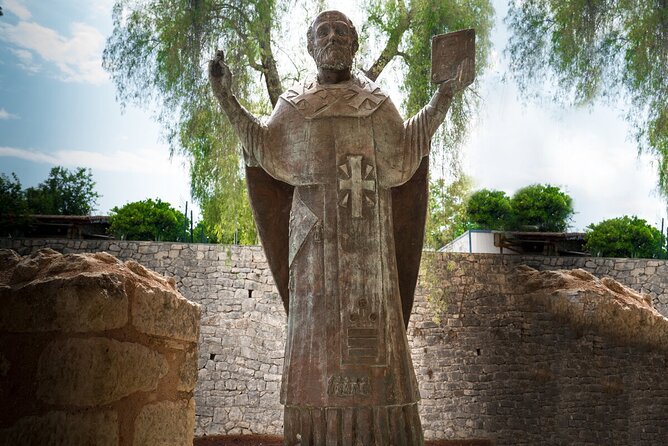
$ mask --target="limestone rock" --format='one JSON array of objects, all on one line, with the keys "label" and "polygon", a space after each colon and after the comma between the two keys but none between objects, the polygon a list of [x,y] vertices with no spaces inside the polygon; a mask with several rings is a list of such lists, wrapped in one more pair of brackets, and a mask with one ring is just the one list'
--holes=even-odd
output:
[{"label": "limestone rock", "polygon": [[177,390],[184,392],[192,392],[195,388],[198,376],[197,359],[197,351],[194,347],[185,352],[185,358],[180,367],[178,377]]},{"label": "limestone rock", "polygon": [[111,274],[99,265],[100,261],[95,256],[73,255],[64,256],[50,249],[44,249],[29,257],[20,258],[15,253],[5,250],[0,255],[0,299],[3,310],[0,314],[0,330],[19,332],[53,331],[57,330],[79,332],[106,330],[121,327],[127,323],[128,302],[123,282],[117,274]]},{"label": "limestone rock", "polygon": [[192,398],[188,400],[176,401],[166,401],[148,405],[143,408],[135,420],[134,439],[133,446],[152,446],[156,445],[167,446],[187,446],[192,445],[195,415],[195,402]]},{"label": "limestone rock", "polygon": [[192,445],[195,411],[192,396],[197,377],[197,343],[199,336],[200,306],[184,299],[176,290],[174,280],[164,278],[148,270],[135,261],[121,262],[107,253],[64,255],[50,249],[44,249],[23,258],[12,251],[0,250],[0,393],[0,411],[0,445],[38,444],[53,445],[112,445],[136,443],[150,445]]},{"label": "limestone rock", "polygon": [[[0,331],[19,332],[57,331],[74,332],[92,332],[121,328],[127,324],[130,305],[135,311],[135,325],[144,333],[197,342],[200,309],[198,305],[188,301],[179,295],[175,288],[175,281],[160,276],[148,270],[134,261],[123,263],[106,253],[64,255],[47,248],[25,257],[21,257],[11,250],[0,250],[0,302],[3,310],[0,314]],[[174,309],[185,312],[188,317],[169,313]],[[128,299],[133,297],[136,292],[135,303],[130,303]]]},{"label": "limestone rock", "polygon": [[97,413],[70,413],[62,411],[53,411],[40,416],[28,416],[20,419],[11,427],[4,429],[0,429],[0,445],[38,445],[61,446],[115,446],[119,445],[118,432],[118,417],[116,412],[108,411]]},{"label": "limestone rock", "polygon": [[62,331],[83,332],[108,330],[124,326],[128,320],[128,299],[123,289],[123,283],[113,275],[105,273],[99,273],[92,275],[84,275],[66,278],[57,276],[34,281],[20,287],[0,289],[0,299],[3,309],[0,315],[0,329],[12,332]]},{"label": "limestone rock", "polygon": [[616,338],[652,346],[664,350],[668,349],[668,319],[660,314],[653,306],[650,297],[637,292],[608,277],[599,279],[583,269],[548,271],[539,271],[526,266],[520,266],[515,273],[519,276],[513,283],[523,284],[522,291],[532,298],[543,301],[551,311],[576,325],[596,328],[601,332]]},{"label": "limestone rock", "polygon": [[162,288],[150,287],[143,284],[138,284],[132,304],[132,323],[140,331],[147,334],[194,342],[198,342],[200,312],[199,307],[172,291]]},{"label": "limestone rock", "polygon": [[70,404],[78,406],[92,406],[110,403],[138,391],[151,391],[156,390],[159,380],[168,373],[167,360],[162,356],[141,345],[102,338],[70,339],[60,341],[54,341],[46,347],[39,360],[37,375],[37,394],[40,399],[51,404]]}]

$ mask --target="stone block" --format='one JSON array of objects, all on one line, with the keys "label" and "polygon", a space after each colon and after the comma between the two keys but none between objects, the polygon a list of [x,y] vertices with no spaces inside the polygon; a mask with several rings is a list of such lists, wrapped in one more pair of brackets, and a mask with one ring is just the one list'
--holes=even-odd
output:
[{"label": "stone block", "polygon": [[198,365],[197,350],[194,346],[185,352],[184,359],[179,368],[179,380],[177,384],[177,391],[192,392],[196,386],[198,375]]},{"label": "stone block", "polygon": [[19,286],[0,288],[0,301],[3,309],[0,313],[0,331],[17,332],[41,332],[52,331],[83,332],[108,330],[124,326],[128,320],[128,302],[123,282],[116,274],[98,273],[68,277],[53,277]]},{"label": "stone block", "polygon": [[174,291],[162,288],[150,287],[138,283],[132,301],[132,323],[139,331],[151,335],[174,338],[186,341],[197,342],[199,334],[200,306],[195,304],[180,296]]},{"label": "stone block", "polygon": [[165,401],[144,406],[135,420],[133,446],[192,446],[195,423],[195,400],[191,398],[187,400],[173,401]]},{"label": "stone block", "polygon": [[62,411],[54,411],[38,416],[29,416],[19,419],[15,424],[8,428],[0,430],[0,445],[38,445],[61,446],[118,446],[118,418],[115,412],[109,411],[86,413],[70,413]]},{"label": "stone block", "polygon": [[85,406],[93,406],[111,403],[139,391],[152,391],[156,389],[161,378],[168,373],[168,365],[166,359],[161,355],[141,345],[104,338],[93,338],[89,339],[71,339],[54,341],[47,346],[39,358],[37,374],[37,397],[50,404]]}]

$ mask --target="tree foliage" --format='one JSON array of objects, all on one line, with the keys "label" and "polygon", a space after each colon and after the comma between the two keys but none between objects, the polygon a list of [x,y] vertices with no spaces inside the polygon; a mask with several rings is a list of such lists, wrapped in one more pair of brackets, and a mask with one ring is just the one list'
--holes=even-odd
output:
[{"label": "tree foliage", "polygon": [[596,256],[609,257],[654,258],[664,258],[666,253],[665,246],[666,239],[664,235],[657,229],[650,225],[645,220],[635,217],[624,216],[617,218],[609,219],[596,224],[592,224],[587,228],[585,250]]},{"label": "tree foliage", "polygon": [[189,222],[181,212],[173,208],[168,202],[164,202],[159,199],[148,199],[140,201],[128,203],[121,207],[114,207],[111,211],[109,232],[119,239],[128,240],[169,241],[186,241],[190,240],[189,227]]},{"label": "tree foliage", "polygon": [[433,249],[438,249],[473,227],[467,218],[466,210],[472,184],[472,180],[467,176],[463,175],[447,185],[444,179],[438,179],[430,183],[429,212],[426,226],[425,247]]},{"label": "tree foliage", "polygon": [[23,189],[19,180],[14,172],[9,176],[0,173],[0,236],[13,235],[25,228],[31,221],[30,214],[53,215],[88,215],[93,211],[100,195],[95,191],[95,186],[90,169],[80,168],[73,172],[59,165],[51,169],[48,178],[36,187]]},{"label": "tree foliage", "polygon": [[499,230],[523,230],[549,232],[560,232],[566,230],[574,212],[571,197],[555,186],[537,184],[521,188],[510,198],[502,191],[483,189],[472,194],[468,202],[467,211],[467,217],[473,223],[484,229]]},{"label": "tree foliage", "polygon": [[508,46],[511,69],[521,88],[526,92],[533,88],[544,89],[546,80],[555,80],[557,85],[556,98],[577,104],[589,104],[599,98],[610,100],[622,99],[626,104],[627,118],[634,126],[638,148],[656,155],[660,190],[668,195],[668,56],[668,2],[664,0],[625,0],[621,1],[599,0],[515,0],[511,3],[507,22],[513,33]]},{"label": "tree foliage", "polygon": [[96,192],[91,170],[79,166],[74,172],[60,166],[52,168],[47,179],[35,188],[28,188],[25,192],[26,202],[30,213],[46,215],[90,215],[94,210],[100,195]]},{"label": "tree foliage", "polygon": [[4,174],[0,174],[0,215],[20,215],[28,213],[27,205],[25,197],[25,193],[18,178],[15,173],[11,173],[11,177]]},{"label": "tree foliage", "polygon": [[[326,6],[324,1],[232,0],[116,0],[113,14],[114,28],[104,51],[103,66],[111,75],[121,103],[153,104],[159,122],[163,125],[172,153],[183,153],[189,158],[192,196],[199,202],[203,217],[223,240],[237,233],[242,241],[255,242],[256,236],[246,195],[238,140],[211,94],[205,71],[207,60],[213,57],[216,48],[223,48],[234,77],[233,89],[242,104],[257,116],[268,116],[287,82],[299,81],[304,76],[306,24]],[[360,54],[358,58],[368,76],[375,80],[393,59],[400,57],[404,72],[405,109],[411,114],[426,103],[434,87],[429,83],[430,39],[432,35],[467,27],[475,27],[477,31],[477,72],[481,73],[486,65],[493,11],[490,0],[369,0],[365,5],[369,19],[367,23],[355,24],[367,37],[362,49],[382,48],[378,57],[369,52]],[[450,114],[448,141],[454,145],[461,142],[476,96],[475,89],[471,89],[457,98]],[[294,29],[301,29],[299,44],[294,44]],[[305,10],[306,16],[302,24],[294,22]]]},{"label": "tree foliage", "polygon": [[515,230],[532,230],[544,232],[561,232],[566,230],[574,212],[572,198],[555,186],[536,184],[517,190],[510,201],[512,212],[510,226]]},{"label": "tree foliage", "polygon": [[[490,1],[474,0],[414,0],[406,2],[397,0],[395,1],[373,1],[368,3],[367,10],[369,19],[366,25],[379,32],[386,43],[380,56],[373,62],[368,62],[370,67],[364,72],[374,81],[390,61],[395,57],[399,56],[403,66],[403,82],[401,86],[405,95],[404,106],[405,112],[409,115],[416,113],[428,102],[437,85],[429,83],[431,68],[431,36],[466,28],[475,28],[477,37],[476,46],[476,71],[479,76],[485,70],[490,46],[489,34],[493,24],[494,11]],[[457,97],[451,106],[446,123],[447,136],[440,139],[436,149],[454,149],[462,142],[466,134],[467,123],[477,104],[477,86],[475,85],[463,95]]]},{"label": "tree foliage", "polygon": [[473,193],[470,197],[467,204],[466,213],[468,220],[481,228],[485,229],[502,230],[507,228],[512,212],[510,201],[505,192],[494,190],[482,189]]},{"label": "tree foliage", "polygon": [[28,219],[27,215],[29,214],[26,200],[25,193],[18,178],[14,172],[9,176],[0,173],[0,236],[4,236],[13,235],[16,229],[24,224]]}]

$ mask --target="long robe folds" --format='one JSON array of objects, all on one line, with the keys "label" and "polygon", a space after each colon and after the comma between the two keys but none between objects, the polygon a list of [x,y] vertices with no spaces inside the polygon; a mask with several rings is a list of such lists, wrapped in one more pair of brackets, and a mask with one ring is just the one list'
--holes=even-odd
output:
[{"label": "long robe folds", "polygon": [[417,408],[419,394],[406,336],[398,281],[392,221],[392,188],[407,182],[428,153],[431,136],[446,114],[429,106],[405,123],[389,98],[372,82],[361,76],[344,83],[321,85],[314,82],[290,89],[282,95],[267,125],[252,121],[236,123],[250,163],[258,165],[273,177],[294,187],[289,224],[289,300],[288,333],[280,401],[285,405],[285,444],[324,444],[329,432],[341,444],[413,445],[423,443]]}]

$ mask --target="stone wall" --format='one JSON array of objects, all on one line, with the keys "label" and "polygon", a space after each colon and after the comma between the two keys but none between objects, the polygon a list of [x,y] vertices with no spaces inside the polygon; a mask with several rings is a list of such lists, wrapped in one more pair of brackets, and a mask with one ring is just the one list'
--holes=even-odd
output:
[{"label": "stone wall", "polygon": [[[421,411],[426,438],[491,438],[499,444],[653,444],[650,440],[665,432],[667,402],[665,353],[638,345],[615,341],[594,331],[569,325],[539,302],[513,299],[501,293],[518,265],[525,264],[544,270],[582,268],[598,276],[610,276],[636,290],[648,293],[661,313],[668,314],[668,261],[648,260],[492,255],[434,254],[427,256],[434,267],[424,268],[422,282],[443,284],[439,299],[419,288],[408,332],[422,397]],[[285,334],[285,315],[261,248],[190,244],[107,241],[16,240],[0,239],[0,247],[9,247],[26,254],[46,245],[63,252],[107,251],[122,259],[132,259],[153,270],[174,278],[181,294],[203,306],[196,394],[197,407],[196,435],[247,433],[281,434],[283,409],[278,403]],[[552,432],[546,441],[536,442],[543,427]],[[550,398],[545,410],[533,401],[546,402]]]},{"label": "stone wall", "polygon": [[[609,305],[616,293],[599,294],[590,292],[581,280],[562,289],[526,291],[527,278],[516,273],[515,260],[504,265],[498,257],[469,255],[436,255],[429,272],[431,280],[449,285],[441,297],[445,303],[440,325],[431,321],[431,314],[422,306],[414,316],[411,329],[414,363],[423,397],[421,411],[426,438],[488,438],[498,445],[663,445],[668,437],[668,320],[652,310],[633,311],[633,304]],[[618,283],[604,278],[603,283],[621,289]],[[573,270],[575,274],[586,277],[584,270]]]},{"label": "stone wall", "polygon": [[[92,240],[14,239],[0,238],[0,248],[9,248],[25,255],[47,246],[59,252],[93,252],[106,251],[124,260],[132,259],[152,270],[176,279],[179,291],[187,298],[202,304],[205,312],[212,299],[217,301],[216,292],[222,288],[233,289],[260,290],[261,294],[274,291],[273,281],[261,248],[256,246],[244,247],[222,245],[145,242]],[[668,260],[583,257],[560,257],[484,254],[473,254],[474,258],[486,259],[491,268],[504,268],[524,264],[540,270],[568,269],[581,268],[599,277],[608,276],[637,291],[651,295],[655,309],[668,317]],[[212,281],[208,279],[217,279],[220,273],[230,280],[248,280],[248,289],[240,281],[237,288],[228,282]],[[465,258],[467,254],[446,254],[454,259]],[[253,274],[245,278],[252,270]]]},{"label": "stone wall", "polygon": [[199,307],[178,294],[174,282],[158,276],[131,259],[124,264],[106,253],[63,255],[48,248],[22,258],[11,251],[0,251],[0,406],[0,445],[126,446],[155,445],[192,446],[195,417],[194,389],[197,377],[197,343],[199,336]]}]

